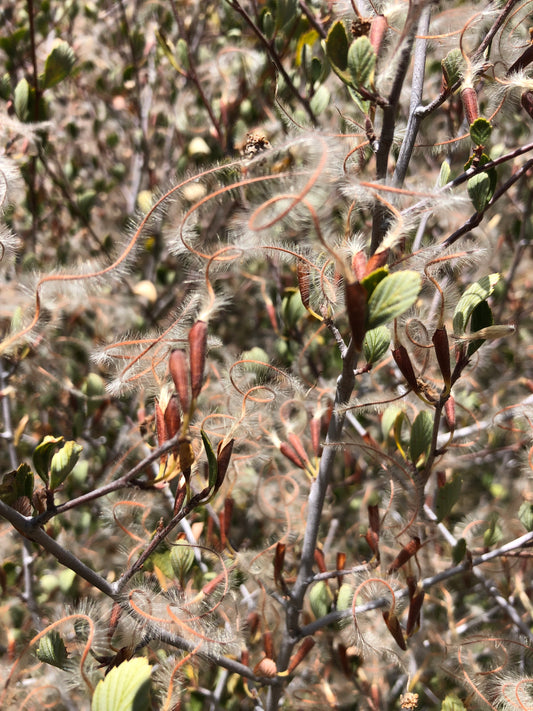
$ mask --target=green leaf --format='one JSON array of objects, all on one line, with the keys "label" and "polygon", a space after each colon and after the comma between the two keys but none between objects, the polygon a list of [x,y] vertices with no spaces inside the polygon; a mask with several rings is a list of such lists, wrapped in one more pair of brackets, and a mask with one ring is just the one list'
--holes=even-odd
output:
[{"label": "green leaf", "polygon": [[417,416],[411,428],[410,445],[410,459],[416,466],[421,456],[425,454],[424,461],[429,454],[432,438],[434,422],[431,413],[426,410],[422,410]]},{"label": "green leaf", "polygon": [[455,309],[453,319],[453,327],[455,336],[459,336],[464,334],[469,318],[476,307],[481,301],[485,300],[493,293],[494,289],[500,278],[500,273],[493,273],[483,277],[468,287],[468,288],[461,297]]},{"label": "green leaf", "polygon": [[320,619],[330,612],[333,599],[333,595],[329,587],[326,582],[322,580],[317,582],[311,589],[309,596],[309,600],[311,608],[316,619]]},{"label": "green leaf", "polygon": [[405,270],[392,274],[384,279],[377,285],[368,302],[368,330],[372,329],[385,324],[400,316],[415,303],[422,286],[422,278],[416,271]]},{"label": "green leaf", "polygon": [[18,469],[4,474],[0,484],[0,500],[11,506],[19,499],[26,496],[31,502],[33,492],[34,482],[34,475],[30,468],[25,462],[19,465]]},{"label": "green leaf", "polygon": [[184,581],[186,576],[194,564],[194,550],[186,541],[180,540],[174,545],[173,544],[170,554],[170,560],[173,572],[180,582]]},{"label": "green leaf", "polygon": [[492,126],[487,119],[479,117],[470,125],[470,136],[473,143],[478,146],[485,146],[489,142],[492,130]]},{"label": "green leaf", "polygon": [[44,73],[41,78],[41,87],[43,90],[53,87],[70,75],[74,67],[76,60],[75,54],[70,46],[66,41],[58,40],[45,61]]},{"label": "green leaf", "polygon": [[386,266],[384,267],[380,267],[366,275],[361,281],[361,284],[366,288],[367,293],[369,299],[376,287],[383,279],[389,275],[389,270]]},{"label": "green leaf", "polygon": [[67,441],[63,447],[53,456],[50,465],[50,489],[55,491],[63,482],[70,473],[76,464],[83,449],[83,447],[74,441]]},{"label": "green leaf", "polygon": [[347,60],[349,44],[344,23],[341,21],[336,21],[331,27],[325,41],[325,48],[326,54],[331,65],[334,70],[346,84],[350,82],[350,75],[347,70],[348,66],[348,60]]},{"label": "green leaf", "polygon": [[376,61],[376,54],[367,36],[361,36],[354,40],[350,46],[347,58],[352,83],[356,89],[362,87],[369,88],[373,82],[374,72]]},{"label": "green leaf", "polygon": [[312,98],[310,102],[310,107],[312,111],[315,115],[320,115],[327,107],[330,103],[331,95],[327,87],[323,83],[315,93]]},{"label": "green leaf", "polygon": [[460,699],[454,694],[448,694],[442,703],[441,707],[441,711],[466,711],[466,708]]},{"label": "green leaf", "polygon": [[464,538],[460,538],[454,546],[452,552],[452,558],[454,565],[458,565],[465,557],[467,548],[466,544],[466,540]]},{"label": "green leaf", "polygon": [[523,501],[519,509],[518,514],[518,518],[528,533],[533,530],[533,502],[527,501]]},{"label": "green leaf", "polygon": [[503,538],[503,533],[501,527],[499,523],[499,518],[497,513],[495,513],[490,516],[488,528],[484,531],[483,540],[485,547],[490,547],[499,543]]},{"label": "green leaf", "polygon": [[441,165],[439,176],[437,182],[437,187],[442,187],[448,183],[450,176],[451,172],[451,168],[449,163],[446,159]]},{"label": "green leaf", "polygon": [[14,107],[17,117],[22,121],[28,120],[29,116],[29,107],[30,87],[28,81],[23,77],[17,84],[14,91]]},{"label": "green leaf", "polygon": [[459,476],[455,476],[436,491],[435,510],[438,522],[442,521],[448,516],[452,509],[459,499],[461,491],[462,480]]},{"label": "green leaf", "polygon": [[145,658],[136,658],[122,662],[119,666],[112,669],[105,678],[98,683],[92,698],[91,711],[147,711],[150,707],[150,679],[151,667]]},{"label": "green leaf", "polygon": [[[470,322],[470,328],[471,332],[475,332],[493,325],[494,321],[491,308],[485,300],[479,303],[473,310]],[[484,342],[484,339],[469,341],[467,353],[468,357],[478,350]]]},{"label": "green leaf", "polygon": [[33,463],[37,473],[44,483],[48,486],[49,482],[49,476],[50,464],[58,444],[63,442],[64,438],[62,436],[58,437],[47,435],[35,449],[33,455]]},{"label": "green leaf", "polygon": [[385,326],[379,326],[379,327],[371,330],[366,333],[363,343],[363,350],[364,356],[368,364],[375,364],[383,357],[388,350],[391,338],[389,329]]},{"label": "green leaf", "polygon": [[210,488],[215,487],[218,474],[218,467],[217,458],[210,441],[204,430],[201,430],[201,434],[208,461],[208,479]]},{"label": "green leaf", "polygon": [[467,185],[468,194],[474,207],[477,212],[482,212],[486,207],[492,196],[490,179],[487,173],[479,173],[468,180]]},{"label": "green leaf", "polygon": [[448,88],[451,88],[458,80],[462,78],[462,73],[464,70],[465,62],[461,50],[457,48],[450,51],[441,62],[443,74]]},{"label": "green leaf", "polygon": [[36,652],[36,656],[41,662],[49,664],[61,669],[65,670],[68,659],[68,653],[65,645],[60,635],[56,630],[53,630],[42,638]]}]

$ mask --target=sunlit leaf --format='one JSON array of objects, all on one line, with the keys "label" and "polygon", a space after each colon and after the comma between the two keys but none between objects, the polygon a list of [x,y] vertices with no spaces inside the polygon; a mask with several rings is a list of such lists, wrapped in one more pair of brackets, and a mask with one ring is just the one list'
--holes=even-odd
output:
[{"label": "sunlit leaf", "polygon": [[150,681],[151,667],[145,658],[136,658],[122,662],[119,666],[113,668],[104,679],[99,682],[92,697],[91,711],[145,711],[150,708]]},{"label": "sunlit leaf", "polygon": [[368,329],[372,329],[385,324],[400,316],[415,303],[422,285],[422,278],[416,271],[406,270],[391,275],[384,279],[377,285],[368,302]]}]

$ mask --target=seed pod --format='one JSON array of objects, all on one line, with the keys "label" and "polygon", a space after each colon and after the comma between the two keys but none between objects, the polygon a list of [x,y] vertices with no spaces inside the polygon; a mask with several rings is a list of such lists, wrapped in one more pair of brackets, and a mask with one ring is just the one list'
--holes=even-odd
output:
[{"label": "seed pod", "polygon": [[190,375],[192,399],[196,400],[201,390],[205,367],[207,335],[207,322],[199,320],[192,327],[189,332],[188,337],[190,352],[189,356],[190,364]]},{"label": "seed pod", "polygon": [[409,386],[416,392],[418,391],[418,384],[410,358],[406,348],[401,343],[398,347],[392,350],[393,357],[400,371],[406,380]]},{"label": "seed pod", "polygon": [[174,383],[175,388],[179,398],[181,409],[184,414],[188,413],[190,403],[188,377],[188,369],[185,352],[182,350],[173,350],[170,355],[169,362],[169,370]]},{"label": "seed pod", "polygon": [[433,335],[432,340],[434,346],[437,359],[446,387],[449,388],[451,381],[451,373],[450,358],[449,343],[446,328],[444,325],[443,327],[437,328]]}]

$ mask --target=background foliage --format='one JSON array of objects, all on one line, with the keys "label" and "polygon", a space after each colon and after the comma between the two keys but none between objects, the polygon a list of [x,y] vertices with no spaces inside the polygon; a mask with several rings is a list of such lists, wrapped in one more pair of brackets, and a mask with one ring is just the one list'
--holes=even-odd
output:
[{"label": "background foliage", "polygon": [[274,1],[15,2],[1,9],[0,70],[2,208],[0,389],[2,434],[0,662],[3,708],[179,709],[422,708],[532,708],[531,467],[531,219],[533,87],[530,76],[529,3],[395,2],[381,4]]}]

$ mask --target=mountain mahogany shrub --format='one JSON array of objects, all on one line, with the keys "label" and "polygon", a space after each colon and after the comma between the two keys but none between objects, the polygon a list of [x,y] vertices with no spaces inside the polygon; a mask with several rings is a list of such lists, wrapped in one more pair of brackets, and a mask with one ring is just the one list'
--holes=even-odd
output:
[{"label": "mountain mahogany shrub", "polygon": [[[1,390],[4,441],[0,505],[3,520],[2,704],[108,709],[125,708],[418,708],[531,708],[531,599],[529,547],[532,540],[528,254],[530,227],[531,153],[528,5],[509,2],[503,8],[421,4],[311,6],[286,0],[262,5],[174,3],[158,7],[117,5],[110,13],[74,3],[37,9],[18,5],[8,16],[3,93],[6,113],[1,171],[3,185]],[[116,205],[121,177],[110,167],[120,133],[129,137],[129,179],[123,184],[127,203],[143,210],[119,240],[97,229]],[[185,168],[167,189],[154,190],[155,177],[174,153]],[[85,154],[88,137],[102,150],[80,175],[59,167]],[[99,73],[98,57],[82,42],[95,28],[102,41],[101,59],[116,70]],[[82,113],[93,86],[101,117],[91,123]],[[27,203],[13,203],[22,168]],[[128,117],[116,118],[119,112],[125,96],[132,102]],[[44,272],[56,250],[62,267]],[[52,19],[58,42],[44,42]],[[15,230],[25,242],[17,253]]]}]

